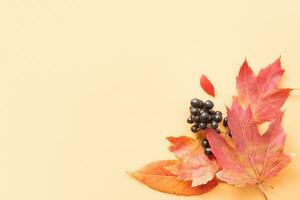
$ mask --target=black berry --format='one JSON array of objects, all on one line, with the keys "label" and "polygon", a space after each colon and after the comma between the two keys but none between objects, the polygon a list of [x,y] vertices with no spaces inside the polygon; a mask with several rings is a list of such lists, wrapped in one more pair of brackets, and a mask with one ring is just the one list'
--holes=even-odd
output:
[{"label": "black berry", "polygon": [[216,110],[215,115],[221,115],[222,117],[222,112],[218,111],[217,112]]},{"label": "black berry", "polygon": [[205,101],[204,106],[204,107],[206,110],[210,110],[214,107],[214,103],[212,101],[209,100]]},{"label": "black berry", "polygon": [[209,115],[207,112],[202,112],[200,116],[201,121],[204,122],[208,121]]},{"label": "black berry", "polygon": [[195,133],[199,131],[199,129],[197,125],[193,125],[191,128],[191,131]]},{"label": "black berry", "polygon": [[202,141],[202,145],[204,148],[209,147],[210,147],[210,145],[207,139],[206,138]]},{"label": "black berry", "polygon": [[220,114],[216,112],[214,116],[213,120],[217,122],[221,122],[222,120],[222,114]]},{"label": "black berry", "polygon": [[191,111],[191,114],[196,115],[199,113],[199,109],[194,107],[192,107],[190,111]]},{"label": "black berry", "polygon": [[204,151],[205,155],[209,156],[212,155],[211,148],[209,147],[205,148],[204,147]]},{"label": "black berry", "polygon": [[196,107],[201,109],[205,106],[204,105],[203,101],[200,100],[196,98],[195,98],[191,100],[191,105],[194,107]]},{"label": "black berry", "polygon": [[228,117],[224,117],[223,122],[223,124],[226,128],[228,125]]},{"label": "black berry", "polygon": [[187,122],[191,124],[193,123],[193,118],[190,116],[191,117],[187,118]]},{"label": "black berry", "polygon": [[218,128],[218,122],[214,121],[212,121],[211,124],[211,128],[216,129]]},{"label": "black berry", "polygon": [[207,124],[203,122],[200,122],[198,126],[200,129],[205,130],[207,128]]}]

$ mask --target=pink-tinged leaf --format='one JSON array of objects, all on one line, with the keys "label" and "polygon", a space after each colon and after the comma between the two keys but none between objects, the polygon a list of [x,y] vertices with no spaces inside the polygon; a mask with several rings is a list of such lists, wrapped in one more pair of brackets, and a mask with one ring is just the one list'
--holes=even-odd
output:
[{"label": "pink-tinged leaf", "polygon": [[187,155],[192,152],[199,146],[198,142],[196,142],[196,140],[192,138],[184,136],[179,136],[181,137],[167,137],[167,140],[172,144],[169,148],[169,149],[174,155],[180,159],[183,159],[185,155]]},{"label": "pink-tinged leaf", "polygon": [[253,112],[255,116],[254,117],[256,122],[261,123],[261,122],[270,121],[276,117],[277,115],[281,113],[280,109],[285,102],[289,96],[292,89],[284,88],[286,89],[274,89],[273,92],[267,93],[267,95],[261,95],[261,100],[258,100],[252,107]]},{"label": "pink-tinged leaf", "polygon": [[196,186],[206,184],[210,181],[214,179],[216,172],[220,169],[215,159],[210,159],[203,153],[203,149],[201,146],[199,141],[189,137],[182,136],[180,137],[169,137],[167,138],[172,144],[169,149],[180,159],[180,162],[166,168],[176,175],[177,175],[179,179],[184,180],[192,180],[192,186]]},{"label": "pink-tinged leaf", "polygon": [[249,102],[253,102],[256,100],[258,92],[257,91],[256,78],[252,70],[249,66],[247,62],[247,60],[246,59],[240,69],[239,74],[236,80],[237,84],[237,88],[239,96],[239,97],[245,104],[249,104]]},{"label": "pink-tinged leaf", "polygon": [[291,161],[293,155],[283,153],[283,150],[286,136],[284,132],[281,124],[283,113],[279,113],[271,122],[266,132],[261,135],[258,128],[258,125],[250,108],[243,109],[237,100],[238,99],[234,99],[231,109],[227,108],[228,124],[230,128],[234,145],[234,147],[230,146],[221,136],[214,133],[214,131],[209,129],[207,132],[207,137],[211,146],[212,151],[217,159],[222,168],[222,170],[217,173],[217,177],[221,180],[237,186],[243,186],[246,184],[260,184],[266,179],[274,176]]},{"label": "pink-tinged leaf", "polygon": [[205,92],[211,96],[215,97],[215,93],[213,84],[210,81],[207,77],[206,75],[202,74],[202,75],[200,79],[200,84],[202,88]]},{"label": "pink-tinged leaf", "polygon": [[280,109],[285,102],[289,95],[292,89],[282,89],[278,88],[279,82],[284,72],[284,71],[281,67],[280,59],[277,59],[275,62],[260,71],[257,77],[256,77],[246,61],[243,64],[241,68],[238,76],[236,80],[237,84],[238,98],[245,107],[250,105],[252,111],[256,122],[258,123],[262,123],[266,121],[270,121],[281,112]]},{"label": "pink-tinged leaf", "polygon": [[209,191],[215,187],[218,183],[216,179],[214,179],[207,184],[195,187],[191,187],[192,181],[187,181],[179,180],[175,175],[171,173],[167,170],[165,168],[176,164],[180,161],[177,160],[166,160],[162,161],[158,161],[150,164],[137,171],[130,173],[131,176],[150,187],[156,190],[167,193],[181,195],[188,195],[186,196],[194,195],[198,195]]},{"label": "pink-tinged leaf", "polygon": [[281,62],[279,57],[276,61],[265,68],[261,69],[257,77],[257,83],[258,87],[262,93],[268,93],[268,91],[272,91],[273,89],[277,89],[281,78],[284,72],[284,69],[281,68]]}]

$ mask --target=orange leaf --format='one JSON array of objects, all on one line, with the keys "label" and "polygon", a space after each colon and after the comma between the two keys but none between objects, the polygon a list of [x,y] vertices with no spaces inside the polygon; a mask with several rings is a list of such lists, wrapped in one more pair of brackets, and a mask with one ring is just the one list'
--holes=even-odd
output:
[{"label": "orange leaf", "polygon": [[151,163],[141,169],[134,172],[128,173],[133,177],[141,182],[154,189],[166,193],[189,196],[192,195],[198,195],[209,191],[215,187],[218,183],[216,178],[204,185],[193,187],[191,186],[192,182],[188,181],[179,180],[177,177],[167,170],[165,168],[172,165],[176,164],[181,161],[175,160],[165,160],[163,161],[159,161]]}]

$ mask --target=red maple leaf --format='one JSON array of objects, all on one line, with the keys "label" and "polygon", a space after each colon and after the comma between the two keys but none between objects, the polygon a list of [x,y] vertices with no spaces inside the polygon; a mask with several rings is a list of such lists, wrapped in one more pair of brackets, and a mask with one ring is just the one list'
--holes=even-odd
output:
[{"label": "red maple leaf", "polygon": [[285,102],[289,95],[292,89],[286,88],[282,89],[278,87],[279,83],[284,71],[281,67],[280,59],[277,59],[275,62],[265,68],[262,69],[256,77],[252,70],[248,65],[246,60],[241,67],[239,74],[236,80],[238,93],[238,98],[242,104],[246,106],[250,105],[254,118],[257,123],[262,123],[266,121],[270,121],[281,112],[280,109]]},{"label": "red maple leaf", "polygon": [[211,146],[212,151],[222,168],[223,169],[216,174],[219,179],[231,184],[238,186],[243,186],[246,184],[261,184],[266,179],[277,175],[280,170],[286,166],[292,159],[292,154],[287,154],[283,153],[284,145],[286,137],[281,124],[283,113],[281,112],[277,114],[270,124],[266,132],[262,135],[259,133],[258,124],[255,120],[254,116],[249,106],[244,110],[236,99],[234,99],[231,109],[227,108],[228,122],[231,132],[234,146],[233,147],[226,142],[224,138],[216,134],[213,130],[209,129],[207,132],[207,137]]}]

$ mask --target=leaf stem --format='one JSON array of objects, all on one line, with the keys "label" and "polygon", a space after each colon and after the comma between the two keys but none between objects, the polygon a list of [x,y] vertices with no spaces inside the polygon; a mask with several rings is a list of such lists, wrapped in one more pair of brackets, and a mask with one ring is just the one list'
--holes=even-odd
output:
[{"label": "leaf stem", "polygon": [[261,183],[259,184],[258,185],[258,186],[261,192],[263,193],[265,200],[268,200],[268,197],[264,188],[263,187],[262,183]]}]

